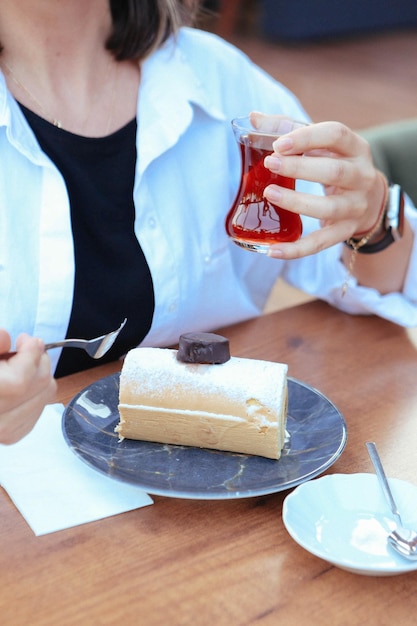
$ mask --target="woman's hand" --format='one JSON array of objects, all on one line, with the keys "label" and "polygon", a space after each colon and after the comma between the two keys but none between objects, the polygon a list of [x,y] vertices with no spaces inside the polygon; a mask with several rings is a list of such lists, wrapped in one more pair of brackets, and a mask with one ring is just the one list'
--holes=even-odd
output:
[{"label": "woman's hand", "polygon": [[[293,243],[282,243],[271,246],[269,254],[274,257],[292,259],[309,255],[348,239],[357,234],[363,234],[372,230],[378,220],[386,192],[386,180],[374,167],[368,142],[339,122],[324,122],[309,125],[299,125],[273,142],[274,153],[265,159],[265,165],[273,172],[296,179],[301,179],[321,183],[325,190],[325,196],[310,195],[275,185],[267,186],[263,194],[269,201],[293,212],[319,219],[322,227]],[[278,128],[283,125],[283,116],[268,116],[252,112],[251,118],[255,128]],[[283,129],[288,130],[288,119]]]},{"label": "woman's hand", "polygon": [[[56,383],[51,374],[49,357],[45,351],[42,341],[22,334],[17,340],[16,345],[17,354],[8,360],[0,361],[0,443],[11,444],[16,442],[29,432],[33,428],[45,405],[53,400],[56,389]],[[11,346],[10,335],[0,328],[0,353],[9,351]]]}]

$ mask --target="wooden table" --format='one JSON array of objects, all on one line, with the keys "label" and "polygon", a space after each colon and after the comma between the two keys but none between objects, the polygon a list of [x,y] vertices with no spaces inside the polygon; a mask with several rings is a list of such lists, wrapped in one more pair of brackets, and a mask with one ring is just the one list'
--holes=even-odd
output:
[{"label": "wooden table", "polygon": [[[298,625],[357,625],[414,624],[416,618],[409,611],[417,607],[417,572],[391,577],[370,577],[352,574],[335,567],[303,550],[288,536],[281,519],[282,503],[288,492],[261,497],[230,501],[195,501],[155,497],[155,505],[107,519],[36,538],[4,492],[0,490],[1,539],[0,550],[0,623],[4,626],[74,626],[126,624],[173,626]],[[321,390],[338,406],[348,423],[348,441],[344,453],[327,473],[373,472],[364,443],[375,439],[389,475],[417,483],[417,334],[376,318],[348,316],[316,301],[222,330],[230,339],[233,355],[288,362],[291,375]],[[66,403],[80,388],[118,368],[117,364],[101,367],[60,380],[59,400]]]}]

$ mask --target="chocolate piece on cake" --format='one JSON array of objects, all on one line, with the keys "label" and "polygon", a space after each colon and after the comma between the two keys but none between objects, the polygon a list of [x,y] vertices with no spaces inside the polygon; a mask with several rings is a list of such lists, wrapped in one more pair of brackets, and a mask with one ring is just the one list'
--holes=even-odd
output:
[{"label": "chocolate piece on cake", "polygon": [[227,362],[230,358],[230,351],[228,338],[213,333],[199,332],[189,332],[181,335],[179,339],[179,347],[177,353],[177,360],[187,363],[212,364],[221,364]]}]

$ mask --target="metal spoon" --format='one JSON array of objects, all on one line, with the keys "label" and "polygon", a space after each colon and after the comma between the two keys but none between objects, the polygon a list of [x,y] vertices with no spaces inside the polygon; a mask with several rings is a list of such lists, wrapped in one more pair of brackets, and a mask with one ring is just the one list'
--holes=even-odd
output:
[{"label": "metal spoon", "polygon": [[[111,332],[93,339],[88,340],[82,339],[67,339],[53,343],[45,344],[45,350],[61,347],[78,348],[85,350],[91,358],[99,359],[110,350],[120,332],[128,320],[126,318],[121,324],[119,328]],[[0,360],[7,360],[16,354],[16,352],[0,353]]]},{"label": "metal spoon", "polygon": [[402,556],[413,561],[417,559],[417,532],[404,528],[397,506],[395,502],[384,470],[374,442],[366,442],[368,452],[375,469],[380,485],[389,504],[392,513],[396,521],[397,525],[396,529],[390,532],[387,538],[388,544]]}]

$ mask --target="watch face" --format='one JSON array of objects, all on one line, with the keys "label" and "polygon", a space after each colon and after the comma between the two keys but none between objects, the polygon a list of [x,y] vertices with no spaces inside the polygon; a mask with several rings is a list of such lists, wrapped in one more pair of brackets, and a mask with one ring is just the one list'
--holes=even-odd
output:
[{"label": "watch face", "polygon": [[391,230],[392,236],[394,240],[402,239],[404,226],[404,197],[400,186],[396,184],[390,187],[389,196],[389,205],[386,218],[386,226],[387,230]]},{"label": "watch face", "polygon": [[400,189],[399,207],[398,216],[398,231],[399,239],[403,237],[404,229],[404,195]]}]

